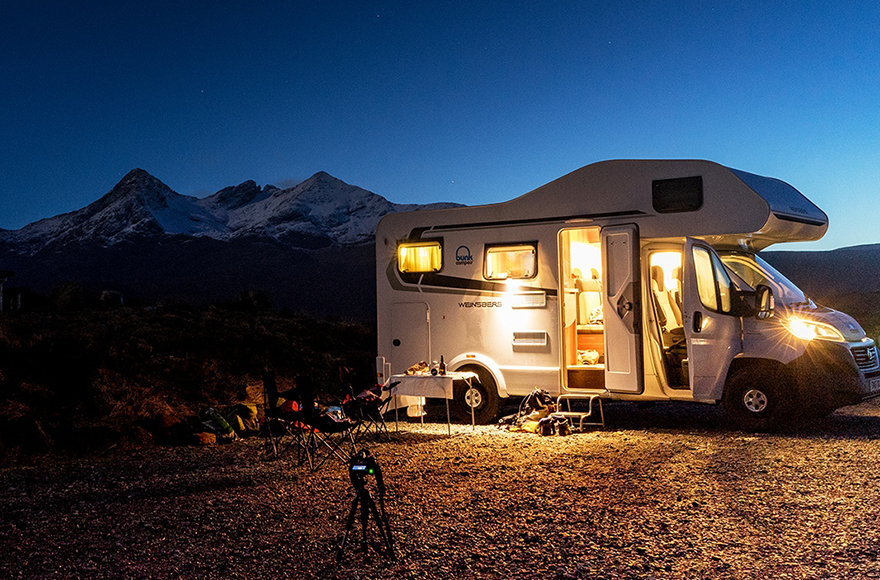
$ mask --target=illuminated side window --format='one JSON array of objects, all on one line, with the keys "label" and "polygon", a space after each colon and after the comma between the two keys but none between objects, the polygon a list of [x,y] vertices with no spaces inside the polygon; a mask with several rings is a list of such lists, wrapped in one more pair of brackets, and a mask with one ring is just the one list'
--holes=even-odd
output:
[{"label": "illuminated side window", "polygon": [[401,243],[398,248],[398,268],[400,272],[407,273],[419,273],[436,272],[440,270],[442,265],[442,248],[439,241],[428,241],[424,242]]},{"label": "illuminated side window", "polygon": [[516,245],[487,247],[486,249],[485,270],[484,274],[486,279],[493,280],[518,279],[526,279],[535,277],[537,270],[537,253],[535,244],[520,244]]},{"label": "illuminated side window", "polygon": [[706,249],[698,246],[693,246],[693,255],[698,291],[702,304],[707,308],[720,312],[729,313],[732,307],[732,282],[720,260]]},{"label": "illuminated side window", "polygon": [[703,306],[712,310],[718,310],[718,295],[715,283],[713,266],[710,253],[704,248],[697,246],[693,248],[693,257],[697,283],[698,292]]}]

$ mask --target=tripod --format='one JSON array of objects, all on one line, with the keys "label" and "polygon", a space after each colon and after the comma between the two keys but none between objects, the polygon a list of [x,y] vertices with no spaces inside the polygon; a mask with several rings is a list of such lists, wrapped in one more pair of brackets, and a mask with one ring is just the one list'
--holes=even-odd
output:
[{"label": "tripod", "polygon": [[[354,520],[359,507],[362,533],[361,540],[361,551],[367,553],[370,543],[377,552],[381,554],[381,548],[374,543],[368,542],[369,517],[371,513],[375,521],[387,556],[392,560],[396,559],[393,547],[392,537],[384,503],[385,489],[381,469],[368,450],[362,450],[349,458],[349,473],[352,484],[356,492],[347,519],[343,538],[338,549],[336,559],[337,563],[341,561],[348,537],[354,526]],[[366,486],[365,479],[369,475],[375,475],[381,515]]]}]

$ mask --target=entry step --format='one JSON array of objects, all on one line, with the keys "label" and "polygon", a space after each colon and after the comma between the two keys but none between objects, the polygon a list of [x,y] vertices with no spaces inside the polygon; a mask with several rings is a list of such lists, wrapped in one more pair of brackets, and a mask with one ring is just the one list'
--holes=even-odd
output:
[{"label": "entry step", "polygon": [[[559,396],[556,401],[557,411],[552,416],[565,417],[571,421],[573,429],[583,430],[585,426],[598,426],[605,427],[605,423],[601,397],[597,394],[575,393],[567,393]],[[585,401],[588,406],[586,411],[572,410],[571,401]],[[597,422],[595,415],[597,410],[599,419]],[[563,410],[563,403],[565,403],[567,409]]]}]

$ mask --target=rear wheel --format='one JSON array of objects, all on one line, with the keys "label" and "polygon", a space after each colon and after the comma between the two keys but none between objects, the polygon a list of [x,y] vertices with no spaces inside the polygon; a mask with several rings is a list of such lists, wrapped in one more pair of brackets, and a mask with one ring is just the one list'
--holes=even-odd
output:
[{"label": "rear wheel", "polygon": [[793,404],[788,395],[788,384],[784,373],[765,368],[757,369],[743,369],[736,372],[729,378],[725,387],[723,402],[726,417],[735,426],[746,431],[763,431],[775,429],[781,425],[786,404]]},{"label": "rear wheel", "polygon": [[491,374],[482,367],[471,365],[467,365],[456,370],[463,372],[475,372],[479,378],[472,379],[470,389],[464,381],[455,381],[453,405],[457,419],[466,422],[471,422],[471,409],[473,409],[474,422],[481,424],[487,424],[493,421],[500,412],[501,404],[496,384]]}]

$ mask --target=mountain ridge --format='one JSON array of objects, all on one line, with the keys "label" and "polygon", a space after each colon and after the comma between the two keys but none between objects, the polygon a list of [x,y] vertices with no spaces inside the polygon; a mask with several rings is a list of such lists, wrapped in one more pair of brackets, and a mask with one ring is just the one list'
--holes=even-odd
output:
[{"label": "mountain ridge", "polygon": [[396,204],[377,194],[344,182],[322,171],[291,188],[281,189],[273,185],[259,186],[252,180],[224,188],[203,199],[180,194],[143,169],[135,168],[130,171],[105,195],[81,209],[33,222],[18,230],[0,230],[0,240],[19,254],[32,255],[50,246],[87,243],[107,247],[137,238],[167,235],[206,237],[224,241],[245,237],[269,238],[293,247],[309,249],[334,245],[357,245],[371,242],[379,219],[388,213],[460,205],[451,203],[415,204]]},{"label": "mountain ridge", "polygon": [[17,230],[0,230],[0,268],[15,271],[15,287],[48,296],[62,284],[71,282],[94,295],[108,289],[123,293],[127,301],[157,302],[169,299],[195,303],[226,301],[252,289],[264,293],[275,306],[311,315],[336,316],[366,320],[375,317],[375,252],[372,244],[377,223],[383,216],[391,212],[459,206],[451,203],[396,204],[379,195],[346,183],[322,171],[292,187],[260,186],[251,179],[202,198],[181,195],[143,169],[134,168],[107,193],[81,209],[36,221]]}]

